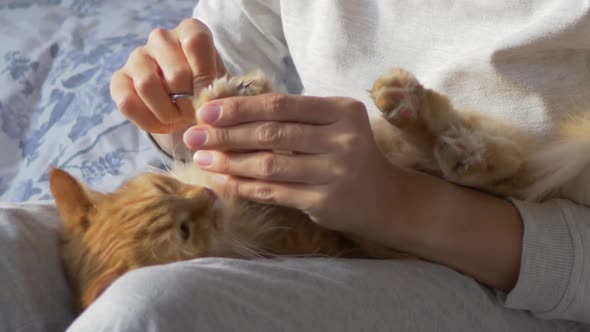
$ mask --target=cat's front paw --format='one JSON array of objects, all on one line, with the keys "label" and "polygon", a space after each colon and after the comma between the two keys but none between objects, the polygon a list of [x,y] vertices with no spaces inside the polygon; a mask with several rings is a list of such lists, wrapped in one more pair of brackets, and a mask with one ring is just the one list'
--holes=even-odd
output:
[{"label": "cat's front paw", "polygon": [[371,97],[382,114],[390,123],[399,128],[404,128],[410,123],[417,120],[422,107],[425,93],[423,87],[411,73],[403,69],[395,68],[390,71],[376,80],[370,92]]},{"label": "cat's front paw", "polygon": [[194,102],[193,106],[195,110],[199,110],[200,106],[212,100],[235,96],[252,96],[272,92],[273,89],[271,81],[265,74],[260,71],[255,71],[245,75],[231,78],[227,75],[217,79],[208,87],[201,90]]}]

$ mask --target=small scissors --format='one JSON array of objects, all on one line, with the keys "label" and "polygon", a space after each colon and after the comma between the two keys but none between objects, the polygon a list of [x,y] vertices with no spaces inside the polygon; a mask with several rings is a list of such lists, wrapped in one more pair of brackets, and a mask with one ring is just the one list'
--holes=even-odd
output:
[{"label": "small scissors", "polygon": [[[175,103],[179,100],[191,99],[195,96],[194,95],[190,93],[170,93],[169,96],[172,102]],[[254,81],[246,81],[248,82],[241,81],[237,88],[241,90],[245,89],[249,87],[250,87],[253,82]],[[206,88],[210,90],[211,90],[212,86],[211,85]]]}]

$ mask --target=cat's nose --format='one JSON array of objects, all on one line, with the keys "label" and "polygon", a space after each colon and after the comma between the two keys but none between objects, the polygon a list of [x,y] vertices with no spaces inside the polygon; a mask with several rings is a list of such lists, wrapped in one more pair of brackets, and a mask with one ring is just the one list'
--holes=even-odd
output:
[{"label": "cat's nose", "polygon": [[218,196],[212,189],[204,187],[203,189],[212,201],[214,201],[218,199]]}]

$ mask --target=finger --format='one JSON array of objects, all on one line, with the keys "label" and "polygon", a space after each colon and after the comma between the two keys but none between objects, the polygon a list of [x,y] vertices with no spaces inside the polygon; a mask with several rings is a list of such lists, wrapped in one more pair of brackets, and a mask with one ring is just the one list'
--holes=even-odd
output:
[{"label": "finger", "polygon": [[269,181],[285,182],[321,185],[330,183],[338,176],[342,173],[337,164],[333,162],[333,158],[326,155],[293,155],[268,152],[237,153],[229,154],[217,151],[212,151],[200,150],[195,153],[194,158],[195,162],[204,170],[241,177]]},{"label": "finger", "polygon": [[[192,93],[193,89],[192,74],[191,68],[189,65],[175,34],[169,30],[159,29],[155,29],[150,34],[147,48],[160,68],[168,93]],[[180,100],[175,103],[184,117],[194,119],[194,111],[192,107],[192,103],[182,100]]]},{"label": "finger", "polygon": [[[197,111],[198,118],[203,122],[213,124],[218,127],[229,126],[243,123],[259,121],[284,121],[314,124],[330,124],[336,122],[342,115],[341,111],[352,108],[346,103],[351,103],[353,99],[343,98],[317,97],[277,94],[263,94],[263,95],[244,97],[232,97],[213,101],[206,104]],[[364,107],[362,103],[355,101]]]},{"label": "finger", "polygon": [[217,77],[220,77],[228,73],[226,69],[223,61],[216,49],[216,59],[215,63],[216,65]]},{"label": "finger", "polygon": [[184,135],[185,145],[194,150],[202,149],[211,150],[279,150],[315,154],[329,153],[338,149],[339,140],[338,129],[335,125],[314,125],[285,122],[268,121],[243,124],[232,127],[223,127],[195,126],[187,130]]},{"label": "finger", "polygon": [[277,205],[293,208],[308,213],[314,210],[318,203],[322,201],[324,196],[324,191],[322,186],[318,186],[288,183],[272,182],[241,178],[218,174],[214,176],[214,180],[221,189],[224,196],[229,197],[238,197],[266,204]]},{"label": "finger", "polygon": [[218,68],[217,63],[221,61],[217,54],[214,44],[212,35],[207,26],[195,19],[186,19],[178,26],[178,38],[181,47],[193,74],[193,88],[195,93],[202,88],[208,86],[216,78],[226,73],[224,67]]},{"label": "finger", "polygon": [[161,123],[171,124],[180,118],[180,112],[172,102],[169,97],[168,90],[159,73],[160,69],[154,59],[142,48],[138,48],[131,54],[128,64],[125,66],[128,76],[132,78],[136,92],[146,106],[155,116]]},{"label": "finger", "polygon": [[117,71],[113,76],[111,81],[110,90],[112,98],[116,104],[118,109],[122,113],[130,120],[143,130],[153,133],[167,133],[171,130],[170,126],[159,121],[143,103],[137,94],[131,78],[121,71]]}]

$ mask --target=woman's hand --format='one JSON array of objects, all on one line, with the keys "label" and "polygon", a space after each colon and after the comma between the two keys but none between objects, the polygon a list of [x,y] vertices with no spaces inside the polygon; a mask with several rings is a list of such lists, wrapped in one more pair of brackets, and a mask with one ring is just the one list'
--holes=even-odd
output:
[{"label": "woman's hand", "polygon": [[[378,223],[378,219],[391,219],[391,200],[395,199],[396,188],[392,180],[392,167],[382,155],[375,144],[365,106],[361,102],[348,98],[325,98],[272,94],[250,97],[236,97],[210,102],[197,112],[199,118],[212,126],[196,126],[189,129],[184,136],[185,143],[190,148],[197,151],[194,156],[195,162],[203,169],[219,173],[218,178],[225,193],[260,202],[292,207],[307,213],[311,218],[324,226],[337,230],[359,233],[365,228]],[[293,151],[288,154],[280,151]]]},{"label": "woman's hand", "polygon": [[110,89],[112,97],[120,111],[140,128],[152,133],[168,133],[175,128],[181,128],[181,124],[194,123],[194,113],[190,101],[179,101],[175,104],[170,101],[169,93],[191,93],[210,84],[214,79],[225,74],[226,70],[215,48],[212,35],[208,28],[202,23],[195,19],[185,19],[173,30],[157,29],[153,30],[149,36],[147,44],[136,49],[132,52],[123,68],[115,73],[111,81]]},{"label": "woman's hand", "polygon": [[[304,211],[314,220],[325,227],[354,234],[369,240],[448,266],[472,276],[479,281],[501,289],[510,289],[515,284],[519,271],[523,229],[519,214],[510,202],[484,193],[457,186],[429,175],[391,165],[381,154],[374,142],[367,114],[363,103],[347,98],[323,98],[269,94],[252,97],[234,97],[208,103],[197,112],[200,120],[213,126],[193,126],[184,135],[185,143],[196,152],[195,161],[204,169],[219,173],[220,184],[225,192],[256,201],[287,206]],[[295,151],[292,155],[275,151],[281,151]]]}]

